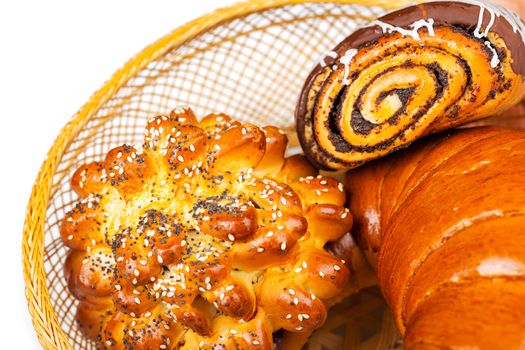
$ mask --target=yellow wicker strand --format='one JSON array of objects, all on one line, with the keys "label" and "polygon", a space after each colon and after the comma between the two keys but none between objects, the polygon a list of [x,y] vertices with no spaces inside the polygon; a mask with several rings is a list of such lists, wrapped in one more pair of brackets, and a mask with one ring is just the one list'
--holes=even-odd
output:
[{"label": "yellow wicker strand", "polygon": [[64,152],[72,141],[102,106],[128,81],[150,63],[162,56],[172,49],[201,33],[227,21],[256,12],[288,5],[319,2],[328,3],[355,4],[384,7],[389,9],[412,3],[412,1],[400,0],[393,1],[385,0],[318,0],[314,1],[294,0],[257,0],[242,3],[213,12],[176,29],[153,44],[147,47],[124,65],[101,89],[97,91],[75,116],[60,132],[48,154],[41,168],[34,185],[27,208],[22,247],[27,302],[37,336],[44,349],[73,349],[66,334],[60,325],[49,294],[44,263],[44,241],[46,213],[48,208],[53,179]]}]

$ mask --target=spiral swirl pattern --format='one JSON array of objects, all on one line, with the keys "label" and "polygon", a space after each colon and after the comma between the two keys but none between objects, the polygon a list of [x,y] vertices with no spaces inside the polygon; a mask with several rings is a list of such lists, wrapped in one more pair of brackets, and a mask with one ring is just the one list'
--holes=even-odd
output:
[{"label": "spiral swirl pattern", "polygon": [[[438,19],[426,18],[404,27],[397,27],[382,20],[376,21],[374,25],[356,32],[337,47],[312,73],[305,86],[297,110],[297,128],[303,148],[312,161],[323,168],[334,169],[349,169],[403,148],[425,135],[450,128],[504,111],[519,102],[524,96],[524,77],[515,71],[515,61],[507,40],[494,31],[488,31],[485,38],[470,29],[457,25],[452,25]],[[407,17],[414,14],[404,10]]]}]

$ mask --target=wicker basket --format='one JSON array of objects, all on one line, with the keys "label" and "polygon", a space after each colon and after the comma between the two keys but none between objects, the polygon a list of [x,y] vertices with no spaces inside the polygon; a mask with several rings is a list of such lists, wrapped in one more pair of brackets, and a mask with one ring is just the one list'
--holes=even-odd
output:
[{"label": "wicker basket", "polygon": [[[408,4],[406,0],[341,0],[323,1],[279,0],[260,0],[240,4],[214,12],[177,29],[146,48],[123,67],[93,96],[61,131],[43,164],[33,189],[27,211],[23,243],[24,274],[28,304],[39,340],[45,349],[91,349],[96,348],[81,336],[73,319],[76,308],[75,299],[68,293],[61,269],[66,251],[59,238],[58,223],[76,199],[69,186],[70,177],[79,164],[100,159],[112,147],[125,143],[139,143],[146,118],[167,112],[177,104],[191,105],[198,115],[215,111],[225,112],[239,119],[261,124],[271,123],[287,129],[292,129],[294,104],[304,79],[315,61],[360,24],[384,13],[386,9]],[[395,334],[383,302],[377,292],[372,291],[353,298],[337,310],[323,329],[311,341],[310,349],[380,349],[389,347]]]}]

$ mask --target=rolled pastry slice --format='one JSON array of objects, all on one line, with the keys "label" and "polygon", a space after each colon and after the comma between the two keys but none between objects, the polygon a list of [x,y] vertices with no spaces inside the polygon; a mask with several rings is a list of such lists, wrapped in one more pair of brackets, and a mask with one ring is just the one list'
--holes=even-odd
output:
[{"label": "rolled pastry slice", "polygon": [[505,111],[520,101],[525,95],[525,26],[518,16],[501,7],[476,0],[454,2],[442,1],[427,3],[402,9],[373,22],[349,36],[322,60],[311,73],[303,88],[296,111],[297,131],[304,151],[315,164],[326,169],[350,169],[405,147],[423,136]]},{"label": "rolled pastry slice", "polygon": [[[404,338],[404,349],[523,349],[525,340],[525,230],[525,132],[493,127],[483,127],[464,130],[456,130],[446,135],[436,135],[404,151],[349,172],[347,188],[351,194],[350,206],[355,222],[354,235],[376,270],[380,286]],[[345,259],[345,242],[341,239],[331,249]]]}]

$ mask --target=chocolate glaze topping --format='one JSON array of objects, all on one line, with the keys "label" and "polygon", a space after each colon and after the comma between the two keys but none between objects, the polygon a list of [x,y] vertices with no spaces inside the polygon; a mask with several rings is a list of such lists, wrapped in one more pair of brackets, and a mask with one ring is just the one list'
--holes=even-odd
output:
[{"label": "chocolate glaze topping", "polygon": [[[461,27],[469,32],[474,32],[478,26],[481,10],[483,13],[483,29],[490,27],[490,32],[496,33],[504,40],[512,55],[513,59],[513,68],[515,72],[525,77],[525,45],[524,38],[521,33],[515,30],[515,25],[525,26],[523,23],[510,24],[517,18],[508,18],[504,16],[495,16],[494,20],[494,24],[490,26],[491,19],[491,13],[487,10],[482,10],[483,6],[474,4],[475,1],[470,2],[456,1],[435,1],[405,8],[391,13],[384,16],[378,20],[392,25],[398,27],[407,29],[411,25],[420,20],[428,20],[433,19],[436,24],[441,24],[457,26]],[[373,26],[364,27],[353,33],[339,44],[334,51],[338,52],[342,56],[348,49],[357,49],[366,44],[374,41],[385,35],[383,29],[378,25],[371,25]],[[323,68],[319,65],[316,70]],[[484,4],[480,0],[479,4]]]}]

